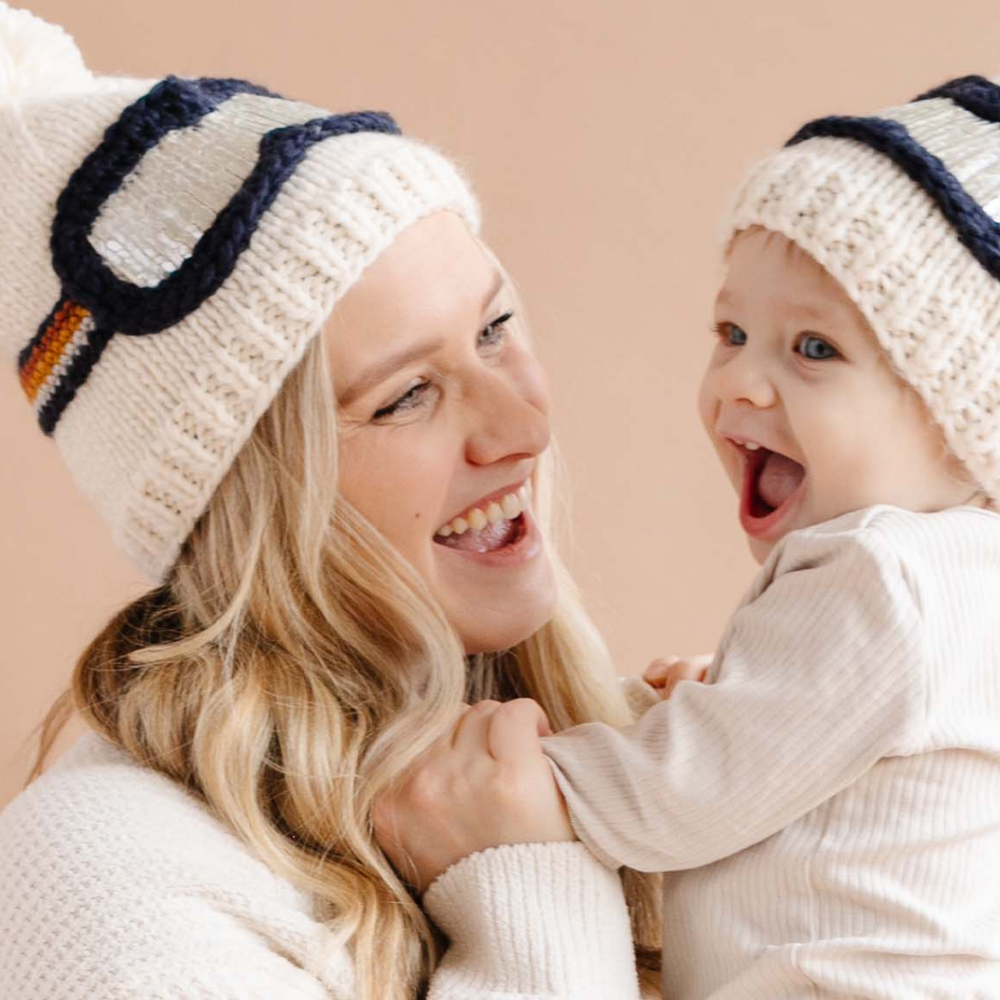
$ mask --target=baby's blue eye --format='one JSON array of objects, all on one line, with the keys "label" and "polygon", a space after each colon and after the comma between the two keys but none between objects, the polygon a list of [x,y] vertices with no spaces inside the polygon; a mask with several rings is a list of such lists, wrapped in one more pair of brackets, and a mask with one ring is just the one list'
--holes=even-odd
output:
[{"label": "baby's blue eye", "polygon": [[728,346],[744,346],[747,342],[748,338],[746,332],[740,327],[731,323],[723,322],[715,325],[714,330],[724,344]]},{"label": "baby's blue eye", "polygon": [[799,341],[798,349],[802,356],[810,360],[827,360],[839,356],[837,349],[827,341],[820,337],[813,335],[806,335]]}]

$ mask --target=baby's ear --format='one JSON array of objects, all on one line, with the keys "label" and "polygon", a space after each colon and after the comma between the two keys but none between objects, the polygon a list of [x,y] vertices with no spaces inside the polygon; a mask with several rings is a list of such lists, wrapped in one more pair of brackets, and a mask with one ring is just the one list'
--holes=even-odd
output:
[{"label": "baby's ear", "polygon": [[648,709],[662,700],[657,689],[648,683],[639,675],[621,677],[624,693],[634,720],[638,721]]}]

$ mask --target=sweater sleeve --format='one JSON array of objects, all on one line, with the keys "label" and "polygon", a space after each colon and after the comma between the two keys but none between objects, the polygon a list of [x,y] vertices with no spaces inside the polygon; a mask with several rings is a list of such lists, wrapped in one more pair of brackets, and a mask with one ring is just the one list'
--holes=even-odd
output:
[{"label": "sweater sleeve", "polygon": [[651,707],[638,722],[621,730],[594,723],[574,727],[542,741],[579,837],[610,867],[624,865],[644,871],[671,871],[703,866],[738,852],[779,831],[850,784],[884,756],[910,753],[925,728],[926,677],[919,611],[899,558],[870,526],[839,532],[799,532],[787,537],[781,553],[776,551],[727,628],[706,684],[681,682],[669,700]]},{"label": "sweater sleeve", "polygon": [[507,845],[473,854],[453,865],[430,886],[424,897],[425,910],[450,940],[449,947],[431,982],[428,1000],[633,1000],[640,997],[629,918],[620,879],[579,843]]}]

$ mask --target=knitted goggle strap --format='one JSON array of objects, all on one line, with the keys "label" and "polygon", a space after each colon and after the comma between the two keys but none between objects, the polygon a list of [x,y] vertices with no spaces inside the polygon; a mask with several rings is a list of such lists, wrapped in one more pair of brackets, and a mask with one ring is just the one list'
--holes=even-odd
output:
[{"label": "knitted goggle strap", "polygon": [[[813,121],[802,127],[785,145],[792,146],[815,137],[845,138],[860,142],[888,157],[930,196],[954,230],[959,240],[990,275],[1000,280],[1000,226],[956,177],[949,162],[949,150],[960,143],[942,142],[938,154],[915,139],[904,123],[884,117],[848,117],[832,116]],[[965,112],[984,123],[1000,124],[1000,86],[981,76],[966,76],[952,81],[918,96],[913,103],[944,98],[956,105],[955,135],[960,137],[967,124],[957,116]],[[1000,140],[993,139],[994,171],[997,177],[996,188],[1000,190]]]},{"label": "knitted goggle strap", "polygon": [[[210,298],[230,276],[262,217],[312,145],[335,136],[364,132],[400,134],[400,129],[388,114],[369,112],[308,118],[316,109],[294,103],[244,81],[228,79],[184,80],[169,76],[127,108],[107,130],[102,141],[72,175],[57,202],[51,237],[52,264],[63,288],[59,301],[18,357],[20,380],[44,433],[51,436],[61,416],[87,378],[113,335],[146,336],[171,328]],[[212,221],[163,278],[149,285],[129,279],[94,246],[93,234],[111,198],[142,169],[141,163],[169,135],[194,126],[239,94],[265,99],[278,122],[286,110],[291,121],[261,133],[254,166]]]}]

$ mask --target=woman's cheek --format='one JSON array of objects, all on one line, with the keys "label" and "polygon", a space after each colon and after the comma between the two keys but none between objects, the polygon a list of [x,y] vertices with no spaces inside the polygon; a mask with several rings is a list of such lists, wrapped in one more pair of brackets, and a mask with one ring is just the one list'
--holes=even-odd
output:
[{"label": "woman's cheek", "polygon": [[451,513],[448,504],[449,490],[456,474],[456,449],[444,436],[435,433],[425,425],[419,428],[415,424],[412,435],[400,433],[387,449],[373,478],[380,483],[380,505],[387,520],[399,525],[408,535],[415,532],[422,538],[429,539]]},{"label": "woman's cheek", "polygon": [[418,511],[427,505],[415,491],[421,484],[420,470],[427,467],[424,457],[399,439],[398,428],[367,428],[341,442],[338,478],[340,494],[360,513],[379,530],[391,538],[398,533],[398,526],[409,518],[408,508]]}]

